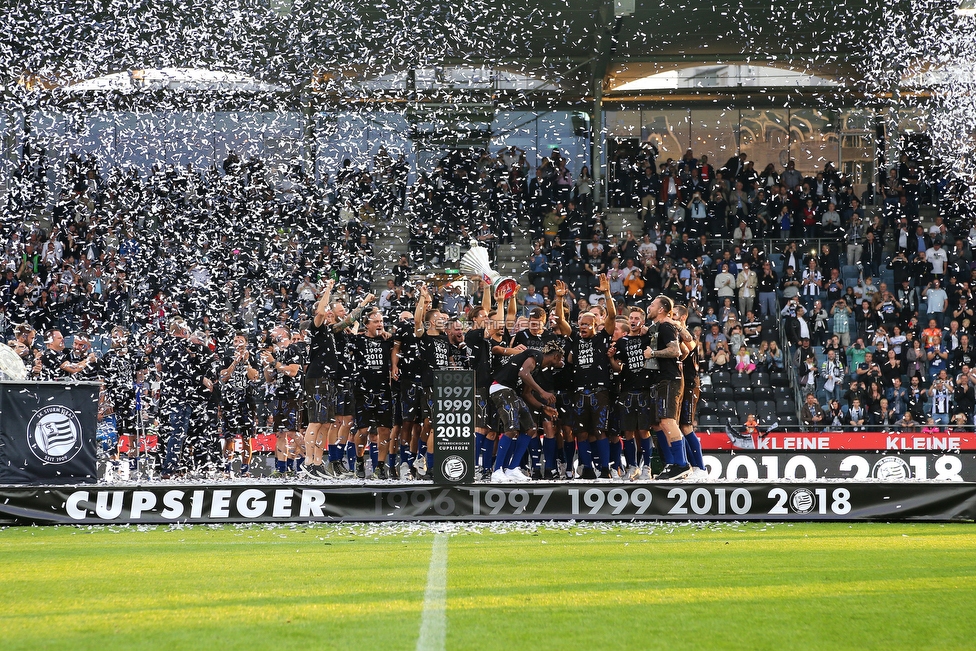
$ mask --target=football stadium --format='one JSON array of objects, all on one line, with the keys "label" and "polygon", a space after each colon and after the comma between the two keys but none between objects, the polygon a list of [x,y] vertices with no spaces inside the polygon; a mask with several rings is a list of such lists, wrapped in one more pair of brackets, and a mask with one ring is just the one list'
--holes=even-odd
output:
[{"label": "football stadium", "polygon": [[0,592],[2,649],[312,648],[359,649],[683,648],[692,649],[972,649],[976,644],[970,608],[976,599],[976,262],[976,5],[970,0],[680,4],[644,0],[404,1],[233,0],[176,2],[38,0],[9,3],[0,13]]}]

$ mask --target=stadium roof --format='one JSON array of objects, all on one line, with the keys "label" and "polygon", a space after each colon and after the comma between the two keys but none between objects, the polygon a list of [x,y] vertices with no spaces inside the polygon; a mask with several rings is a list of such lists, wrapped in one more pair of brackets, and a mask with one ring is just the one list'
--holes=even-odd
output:
[{"label": "stadium roof", "polygon": [[[598,84],[612,96],[615,88],[653,74],[708,64],[773,66],[846,84],[857,84],[877,35],[883,2],[816,0],[773,4],[768,0],[711,0],[682,3],[639,0],[475,0],[454,4],[393,0],[364,3],[359,0],[227,0],[220,2],[118,0],[93,10],[81,0],[37,0],[20,4],[3,18],[11,43],[0,55],[11,84],[26,77],[49,79],[55,87],[134,69],[183,68],[220,70],[295,90],[307,87],[310,79],[322,82],[364,81],[414,68],[447,67],[487,67],[541,80],[537,88],[516,90],[522,97],[538,95],[569,102],[590,100]],[[656,89],[655,94],[683,94],[687,89]],[[342,83],[323,84],[337,94]]]}]

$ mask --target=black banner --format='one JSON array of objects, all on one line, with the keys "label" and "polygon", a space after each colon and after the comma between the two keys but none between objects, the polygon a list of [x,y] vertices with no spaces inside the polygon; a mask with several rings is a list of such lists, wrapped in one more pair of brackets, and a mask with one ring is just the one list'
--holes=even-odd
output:
[{"label": "black banner", "polygon": [[110,487],[0,487],[0,524],[82,524],[261,523],[274,522],[572,520],[617,521],[665,520],[972,521],[976,518],[976,485],[969,483],[904,483],[831,482],[827,483],[668,483],[618,484],[604,483],[448,486],[378,486],[338,487],[303,485],[241,485],[209,486],[189,485]]},{"label": "black banner", "polygon": [[822,452],[818,451],[800,452],[726,452],[708,451],[703,454],[711,480],[744,480],[757,481],[839,479],[893,481],[918,480],[959,481],[976,482],[976,454],[963,452],[932,453],[928,452]]},{"label": "black banner", "polygon": [[432,470],[435,484],[464,484],[473,482],[475,466],[475,408],[476,404],[475,375],[474,370],[454,370],[450,371],[434,371],[433,402],[431,424],[434,434],[434,444],[435,466]]},{"label": "black banner", "polygon": [[0,484],[54,483],[93,483],[97,480],[96,465],[96,428],[99,388],[97,383],[17,382],[0,382]]}]

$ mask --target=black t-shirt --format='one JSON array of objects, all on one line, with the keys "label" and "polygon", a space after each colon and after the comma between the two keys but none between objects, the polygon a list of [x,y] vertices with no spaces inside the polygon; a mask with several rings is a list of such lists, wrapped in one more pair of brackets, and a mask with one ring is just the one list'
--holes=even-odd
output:
[{"label": "black t-shirt", "polygon": [[[230,375],[222,385],[221,398],[224,405],[238,405],[252,401],[256,393],[256,382],[249,380],[247,376],[248,367],[255,367],[254,356],[249,356],[244,360],[238,361]],[[234,350],[221,361],[221,369],[229,369],[234,361]]]},{"label": "black t-shirt", "polygon": [[358,336],[353,340],[355,352],[355,364],[358,389],[364,392],[373,393],[381,392],[389,389],[390,381],[392,341],[379,337]]},{"label": "black t-shirt", "polygon": [[700,342],[691,351],[681,362],[681,372],[686,386],[688,386],[698,378],[700,366]]},{"label": "black t-shirt", "polygon": [[573,336],[570,348],[574,366],[573,383],[577,389],[609,388],[611,380],[611,368],[608,353],[611,342],[611,335],[601,328],[593,337],[583,338],[577,334]]},{"label": "black t-shirt", "polygon": [[432,335],[426,333],[419,338],[419,345],[421,368],[421,382],[424,387],[433,387],[433,370],[444,370],[449,369],[450,345],[446,334]]},{"label": "black t-shirt", "polygon": [[470,330],[464,335],[471,368],[476,371],[476,386],[481,390],[491,385],[491,343],[485,339],[485,333],[484,328]]},{"label": "black t-shirt", "polygon": [[320,327],[313,324],[310,330],[309,363],[306,373],[308,377],[316,378],[333,376],[338,366],[335,334],[330,324],[324,322]]},{"label": "black t-shirt", "polygon": [[[290,376],[281,371],[278,375],[276,385],[276,389],[275,393],[278,398],[290,399],[297,398],[300,394],[302,386],[302,374],[301,370],[296,376]],[[295,364],[302,366],[304,361],[304,346],[300,344],[292,344],[285,348],[275,352],[275,361],[283,365],[287,366]]]},{"label": "black t-shirt", "polygon": [[542,352],[537,350],[530,349],[511,357],[493,376],[494,381],[501,385],[520,392],[521,379],[519,378],[519,374],[526,360],[530,358],[535,359],[536,363],[536,367],[533,372],[533,375],[540,370],[543,358]]},{"label": "black t-shirt", "polygon": [[619,379],[622,391],[634,391],[648,389],[651,385],[649,372],[645,367],[646,361],[644,357],[644,351],[647,346],[647,336],[636,335],[624,336],[615,343],[615,357],[622,365]]},{"label": "black t-shirt", "polygon": [[419,340],[414,336],[414,323],[400,323],[394,335],[394,340],[399,343],[399,354],[398,369],[401,381],[416,382],[420,379]]},{"label": "black t-shirt", "polygon": [[[657,351],[666,349],[671,342],[678,340],[677,330],[674,325],[668,322],[652,323],[649,327],[648,335],[650,348]],[[653,372],[652,376],[656,381],[673,380],[682,378],[679,362],[676,358],[652,358],[648,363]]]},{"label": "black t-shirt", "polygon": [[110,394],[133,393],[135,377],[133,361],[133,351],[114,348],[106,352],[100,361],[100,376],[104,379],[106,388]]},{"label": "black t-shirt", "polygon": [[45,380],[56,380],[65,378],[68,374],[60,368],[68,359],[67,351],[57,351],[50,349],[46,349],[43,353],[41,358],[42,370],[42,378]]}]

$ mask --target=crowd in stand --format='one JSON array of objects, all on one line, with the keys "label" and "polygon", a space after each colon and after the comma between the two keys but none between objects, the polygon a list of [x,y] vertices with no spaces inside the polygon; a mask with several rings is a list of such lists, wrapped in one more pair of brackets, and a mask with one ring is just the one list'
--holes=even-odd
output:
[{"label": "crowd in stand", "polygon": [[[606,277],[616,304],[645,308],[660,293],[689,308],[688,326],[702,328],[703,362],[708,370],[744,373],[795,368],[802,393],[814,396],[799,414],[808,427],[890,425],[908,418],[938,424],[973,422],[972,295],[970,288],[976,227],[961,203],[944,201],[932,225],[921,225],[920,198],[930,194],[915,164],[904,156],[879,187],[856,195],[851,182],[829,164],[811,175],[768,165],[759,173],[743,152],[719,167],[689,150],[680,160],[659,161],[654,146],[646,145],[634,160],[615,160],[611,202],[638,210],[640,229],[612,234],[593,202],[593,187],[586,167],[575,173],[557,149],[533,171],[519,148],[451,152],[408,187],[406,162],[379,151],[370,170],[355,169],[347,160],[333,178],[314,182],[297,166],[273,187],[260,159],[242,160],[234,155],[206,170],[156,165],[148,172],[115,168],[104,174],[94,156],[73,156],[57,174],[60,189],[43,220],[47,170],[40,155],[26,155],[7,200],[3,228],[0,330],[7,341],[21,341],[29,369],[39,365],[24,351],[60,345],[54,333],[64,333],[72,343],[64,354],[75,375],[112,348],[110,332],[124,333],[139,353],[132,361],[158,393],[159,340],[177,317],[199,344],[218,354],[231,350],[235,333],[242,333],[256,350],[272,341],[275,327],[300,331],[329,279],[334,280],[333,298],[356,304],[373,284],[375,225],[403,213],[411,223],[410,256],[401,257],[377,303],[387,319],[415,309],[417,296],[410,280],[417,271],[439,266],[448,243],[466,247],[472,238],[489,248],[509,241],[526,225],[534,243],[519,309],[552,308],[555,281],[565,281],[573,318],[603,300],[597,289]],[[448,317],[464,317],[482,298],[447,285],[430,298]],[[951,196],[956,189],[942,185],[939,196]],[[781,330],[790,345],[779,349]]]}]

